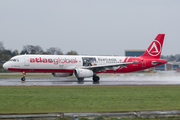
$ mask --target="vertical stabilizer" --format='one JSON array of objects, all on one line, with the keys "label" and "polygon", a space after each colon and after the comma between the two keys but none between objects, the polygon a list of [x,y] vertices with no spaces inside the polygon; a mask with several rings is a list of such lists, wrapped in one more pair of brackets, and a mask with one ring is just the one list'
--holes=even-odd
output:
[{"label": "vertical stabilizer", "polygon": [[141,57],[149,57],[159,59],[161,55],[163,43],[165,35],[166,34],[158,34],[157,36],[148,48],[145,52]]}]

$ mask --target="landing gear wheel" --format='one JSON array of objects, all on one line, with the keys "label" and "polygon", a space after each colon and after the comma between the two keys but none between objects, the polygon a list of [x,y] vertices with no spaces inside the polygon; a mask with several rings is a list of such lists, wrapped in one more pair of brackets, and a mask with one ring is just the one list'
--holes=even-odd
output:
[{"label": "landing gear wheel", "polygon": [[20,79],[23,81],[25,81],[25,76],[24,76]]},{"label": "landing gear wheel", "polygon": [[77,77],[78,81],[83,81],[85,79],[83,78],[78,78]]},{"label": "landing gear wheel", "polygon": [[26,72],[23,71],[22,74],[23,72],[23,77],[21,79],[22,83],[23,82],[26,80],[25,75],[26,77]]},{"label": "landing gear wheel", "polygon": [[84,78],[77,78],[78,80],[78,84],[83,84],[84,82]]},{"label": "landing gear wheel", "polygon": [[100,79],[99,76],[93,76],[93,82],[99,82]]}]

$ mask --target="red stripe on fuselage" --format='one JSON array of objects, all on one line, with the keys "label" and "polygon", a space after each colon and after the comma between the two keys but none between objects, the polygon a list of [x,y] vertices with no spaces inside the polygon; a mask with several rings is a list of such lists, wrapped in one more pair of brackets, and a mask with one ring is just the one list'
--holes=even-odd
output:
[{"label": "red stripe on fuselage", "polygon": [[124,62],[128,62],[128,61],[130,57],[126,57],[124,61]]},{"label": "red stripe on fuselage", "polygon": [[8,68],[9,71],[20,72],[50,72],[48,73],[57,72],[64,72],[73,73],[74,71],[74,69],[24,69],[12,68]]},{"label": "red stripe on fuselage", "polygon": [[125,63],[126,61],[128,57],[127,56],[124,60]]}]

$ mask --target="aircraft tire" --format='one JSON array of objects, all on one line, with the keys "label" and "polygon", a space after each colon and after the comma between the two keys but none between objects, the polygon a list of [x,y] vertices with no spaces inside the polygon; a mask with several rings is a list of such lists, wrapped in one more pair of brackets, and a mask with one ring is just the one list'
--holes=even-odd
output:
[{"label": "aircraft tire", "polygon": [[84,78],[77,78],[79,82],[83,82],[84,80]]},{"label": "aircraft tire", "polygon": [[93,82],[99,82],[100,79],[99,76],[93,76]]},{"label": "aircraft tire", "polygon": [[22,77],[21,80],[24,81],[25,81],[25,77]]}]

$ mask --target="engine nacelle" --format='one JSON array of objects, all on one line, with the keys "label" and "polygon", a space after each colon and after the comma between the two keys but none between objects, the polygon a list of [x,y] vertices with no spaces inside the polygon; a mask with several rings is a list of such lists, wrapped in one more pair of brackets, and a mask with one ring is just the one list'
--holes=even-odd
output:
[{"label": "engine nacelle", "polygon": [[72,76],[74,74],[70,73],[53,73],[51,74],[55,77],[65,77]]},{"label": "engine nacelle", "polygon": [[86,78],[93,77],[93,71],[86,69],[75,69],[74,71],[74,75],[78,78]]}]

